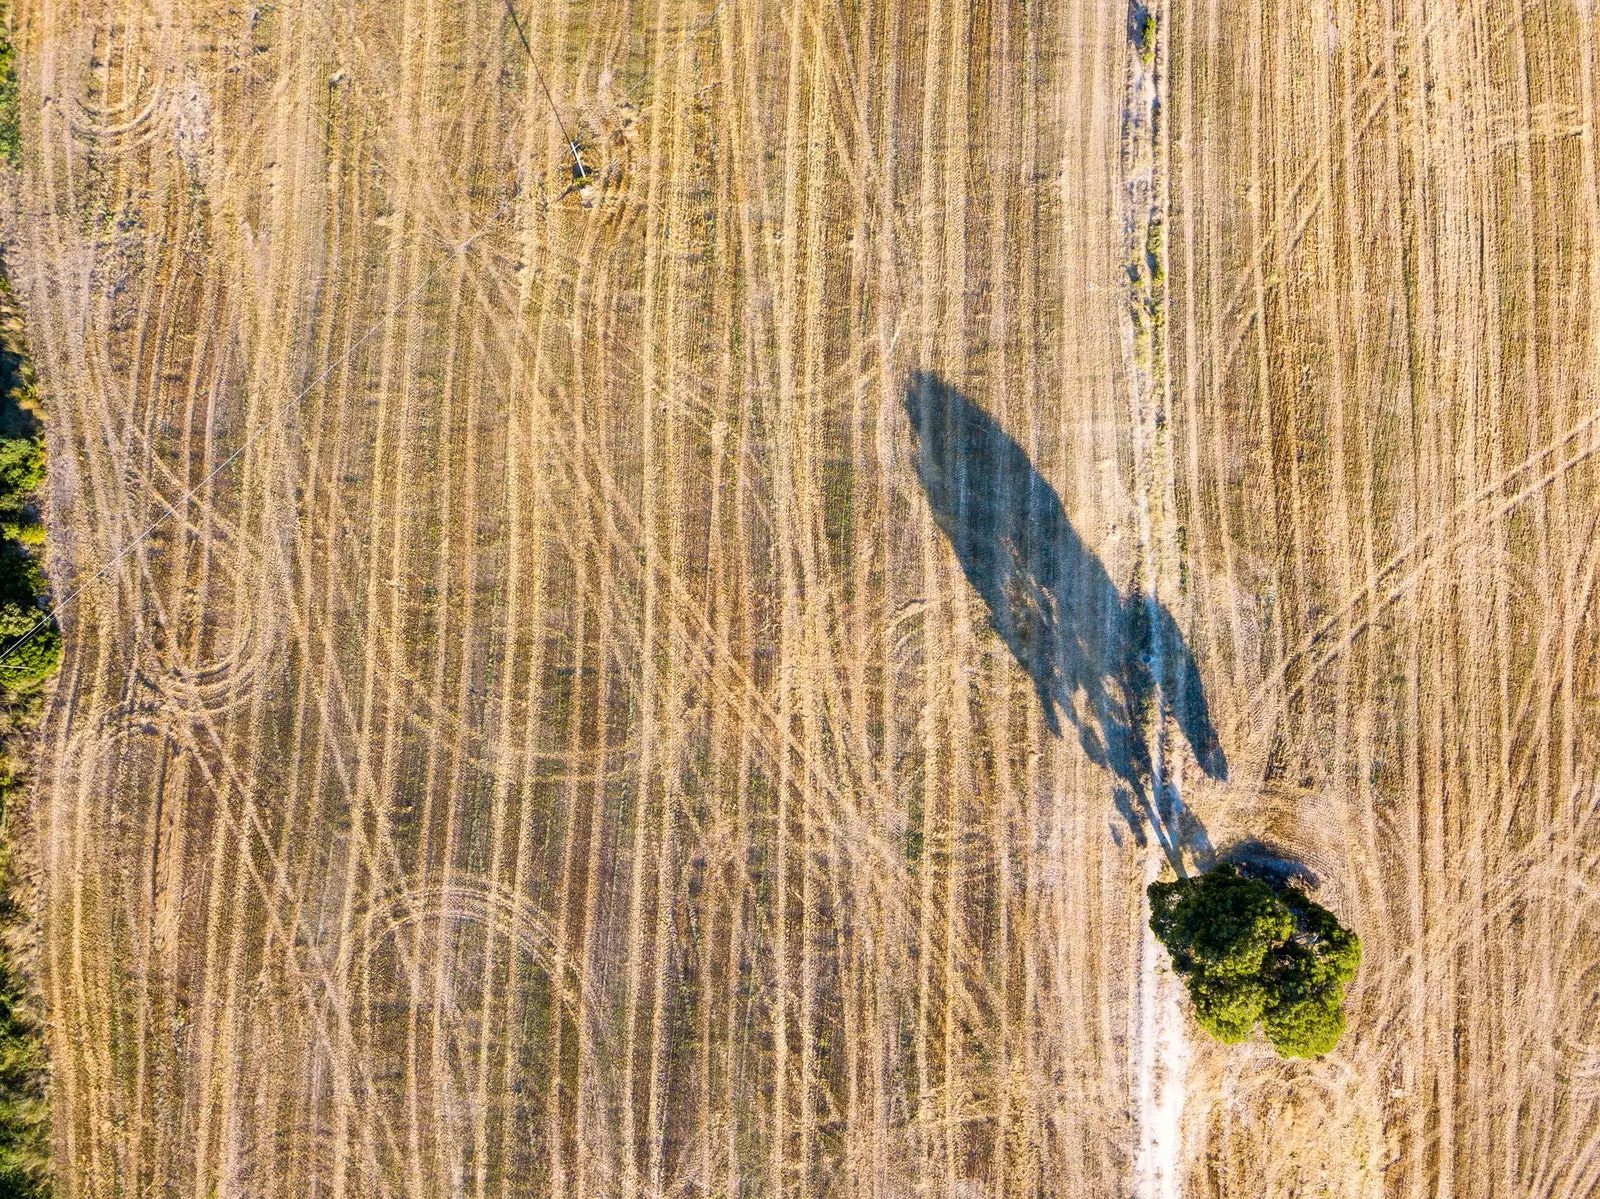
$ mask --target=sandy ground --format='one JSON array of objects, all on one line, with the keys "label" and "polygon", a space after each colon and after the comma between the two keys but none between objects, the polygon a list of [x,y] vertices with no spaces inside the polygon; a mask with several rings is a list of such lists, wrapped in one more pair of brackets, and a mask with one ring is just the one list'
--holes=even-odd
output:
[{"label": "sandy ground", "polygon": [[[70,646],[39,753],[43,957],[63,1195],[369,1196],[1588,1195],[1600,1188],[1600,839],[1596,815],[1600,229],[1596,21],[1588,6],[1158,3],[1148,51],[1142,14],[1111,3],[992,5],[547,0],[522,16],[559,111],[596,175],[575,189],[569,151],[501,0],[217,4],[156,0],[12,0],[26,103],[26,163],[4,224],[51,412],[53,569]],[[1143,884],[1231,852],[1295,862],[1367,947],[1340,1050],[1313,1064],[1205,1042],[1144,929]]]}]

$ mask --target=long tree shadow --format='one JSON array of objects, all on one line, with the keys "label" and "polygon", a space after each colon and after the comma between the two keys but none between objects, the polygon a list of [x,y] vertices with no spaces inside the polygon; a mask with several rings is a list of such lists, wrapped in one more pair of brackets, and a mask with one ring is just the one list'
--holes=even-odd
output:
[{"label": "long tree shadow", "polygon": [[1159,771],[1144,731],[1156,716],[1174,718],[1207,776],[1226,778],[1227,762],[1211,720],[1196,663],[1169,611],[1134,585],[1125,595],[1074,530],[1055,490],[1034,468],[1026,453],[986,412],[935,374],[916,372],[908,381],[903,402],[913,431],[916,470],[938,525],[950,540],[968,580],[987,604],[995,631],[1031,677],[1051,732],[1060,737],[1063,719],[1074,726],[1086,755],[1121,780],[1116,804],[1141,842],[1146,821],[1174,867],[1183,875],[1182,852],[1188,850],[1207,867],[1214,856],[1205,831],[1172,786],[1165,764]]}]

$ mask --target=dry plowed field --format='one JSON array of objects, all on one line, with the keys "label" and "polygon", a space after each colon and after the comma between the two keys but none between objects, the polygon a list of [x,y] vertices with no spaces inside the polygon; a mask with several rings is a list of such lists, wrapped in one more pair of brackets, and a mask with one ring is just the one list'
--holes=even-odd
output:
[{"label": "dry plowed field", "polygon": [[[1590,1196],[1600,1189],[1600,152],[1600,26],[1589,3],[1157,2],[1154,23],[1119,2],[518,0],[532,60],[501,0],[11,0],[25,111],[23,171],[4,221],[50,415],[52,572],[69,647],[39,748],[33,814],[61,1196],[494,1196]],[[1340,1048],[1312,1063],[1206,1040],[1145,921],[1146,883],[1238,854],[1289,862],[1365,941]],[[577,188],[563,124],[594,174]]]}]

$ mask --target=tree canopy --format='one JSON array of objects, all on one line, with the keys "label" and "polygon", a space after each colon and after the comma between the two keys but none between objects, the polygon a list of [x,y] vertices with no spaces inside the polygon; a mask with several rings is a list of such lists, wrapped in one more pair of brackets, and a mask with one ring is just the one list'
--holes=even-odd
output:
[{"label": "tree canopy", "polygon": [[1361,947],[1358,935],[1342,926],[1334,915],[1294,886],[1275,887],[1262,879],[1244,876],[1233,865],[1223,864],[1197,877],[1154,883],[1148,888],[1152,931],[1167,949],[1189,992],[1199,1024],[1223,1043],[1237,1043],[1250,1038],[1258,1023],[1283,1057],[1316,1057],[1331,1051],[1344,1031],[1343,992],[1360,963]]}]

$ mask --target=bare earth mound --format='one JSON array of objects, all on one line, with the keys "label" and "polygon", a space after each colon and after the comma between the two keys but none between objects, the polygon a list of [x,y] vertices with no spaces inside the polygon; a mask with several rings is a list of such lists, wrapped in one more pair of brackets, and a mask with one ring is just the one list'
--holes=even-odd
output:
[{"label": "bare earth mound", "polygon": [[[24,103],[24,171],[6,226],[50,415],[53,571],[68,648],[41,750],[42,927],[61,1194],[234,1196],[1589,1195],[1600,1189],[1600,863],[1595,609],[1600,571],[1600,168],[1595,131],[1600,31],[1588,6],[945,5],[549,2],[520,13],[557,105],[597,174],[584,188],[502,0],[241,4],[146,0],[11,0]],[[1201,1038],[1147,928],[1143,888],[1171,866],[1207,866],[1244,841],[1301,871],[1365,945],[1338,1050],[1310,1063]]]}]

